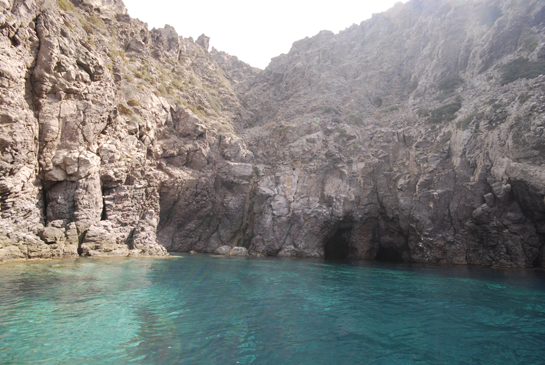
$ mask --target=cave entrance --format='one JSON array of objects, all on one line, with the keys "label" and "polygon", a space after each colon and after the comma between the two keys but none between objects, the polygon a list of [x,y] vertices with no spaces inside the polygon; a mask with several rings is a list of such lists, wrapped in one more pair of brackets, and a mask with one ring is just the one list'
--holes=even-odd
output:
[{"label": "cave entrance", "polygon": [[380,246],[375,258],[376,261],[395,263],[399,263],[404,262],[401,251],[395,248],[390,247],[386,247]]},{"label": "cave entrance", "polygon": [[349,242],[351,234],[352,229],[352,225],[345,225],[341,224],[333,235],[326,242],[324,246],[324,259],[342,260],[347,258],[349,254],[350,248]]}]

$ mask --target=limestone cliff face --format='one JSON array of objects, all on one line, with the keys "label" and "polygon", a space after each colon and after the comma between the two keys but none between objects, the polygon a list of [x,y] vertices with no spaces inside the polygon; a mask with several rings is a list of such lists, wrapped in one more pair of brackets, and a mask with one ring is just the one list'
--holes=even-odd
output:
[{"label": "limestone cliff face", "polygon": [[215,49],[208,53],[208,38],[203,35],[196,42],[179,36],[171,26],[149,31],[146,24],[129,17],[121,1],[0,1],[0,90],[1,144],[0,195],[1,203],[0,260],[85,255],[167,255],[166,250],[212,252],[225,245],[246,247],[250,254],[315,257],[335,257],[511,267],[545,266],[545,136],[545,45],[545,8],[541,1],[475,0],[454,6],[446,0],[413,0],[335,35],[327,31],[295,43],[289,53],[275,58],[263,72]]}]

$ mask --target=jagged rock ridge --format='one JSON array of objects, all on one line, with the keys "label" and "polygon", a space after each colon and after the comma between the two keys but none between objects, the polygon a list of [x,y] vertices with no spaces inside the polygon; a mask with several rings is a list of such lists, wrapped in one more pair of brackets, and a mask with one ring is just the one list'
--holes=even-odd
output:
[{"label": "jagged rock ridge", "polygon": [[449,1],[412,0],[335,35],[326,31],[295,43],[289,53],[275,58],[263,72],[215,49],[208,53],[208,37],[202,35],[196,42],[179,36],[171,26],[148,31],[146,24],[129,17],[121,1],[27,2],[2,5],[0,91],[2,139],[0,259],[93,255],[166,255],[166,250],[208,252],[240,245],[255,255],[350,258],[513,267],[545,266],[544,76],[540,76],[545,62],[545,8],[540,1],[474,0],[453,6]]}]

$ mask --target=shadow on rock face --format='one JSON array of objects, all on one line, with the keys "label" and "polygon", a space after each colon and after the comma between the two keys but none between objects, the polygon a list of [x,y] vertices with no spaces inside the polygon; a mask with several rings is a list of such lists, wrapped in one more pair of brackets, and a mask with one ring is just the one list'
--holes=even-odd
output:
[{"label": "shadow on rock face", "polygon": [[324,246],[324,259],[342,260],[347,258],[349,254],[350,248],[349,242],[352,230],[352,226],[345,227],[341,226],[336,230],[332,237],[327,240]]},{"label": "shadow on rock face", "polygon": [[399,263],[404,262],[403,258],[402,257],[402,252],[394,248],[390,248],[382,247],[382,245],[379,249],[375,258],[376,261],[395,263]]}]

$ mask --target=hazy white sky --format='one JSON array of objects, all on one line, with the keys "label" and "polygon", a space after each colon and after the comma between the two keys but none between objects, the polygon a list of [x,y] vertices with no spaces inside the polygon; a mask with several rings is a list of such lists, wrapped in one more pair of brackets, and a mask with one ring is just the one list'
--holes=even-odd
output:
[{"label": "hazy white sky", "polygon": [[123,0],[131,17],[134,17],[148,23],[150,29],[162,27],[166,24],[172,25],[180,36],[196,38],[203,33],[211,38],[211,46],[235,56],[255,67],[264,68],[269,64],[270,59],[290,50],[292,43],[307,36],[314,36],[321,30],[331,30],[335,33],[369,18],[374,13],[384,12],[400,0],[343,0],[329,1],[287,0],[266,1],[250,0],[195,0],[191,1],[161,0]]}]

